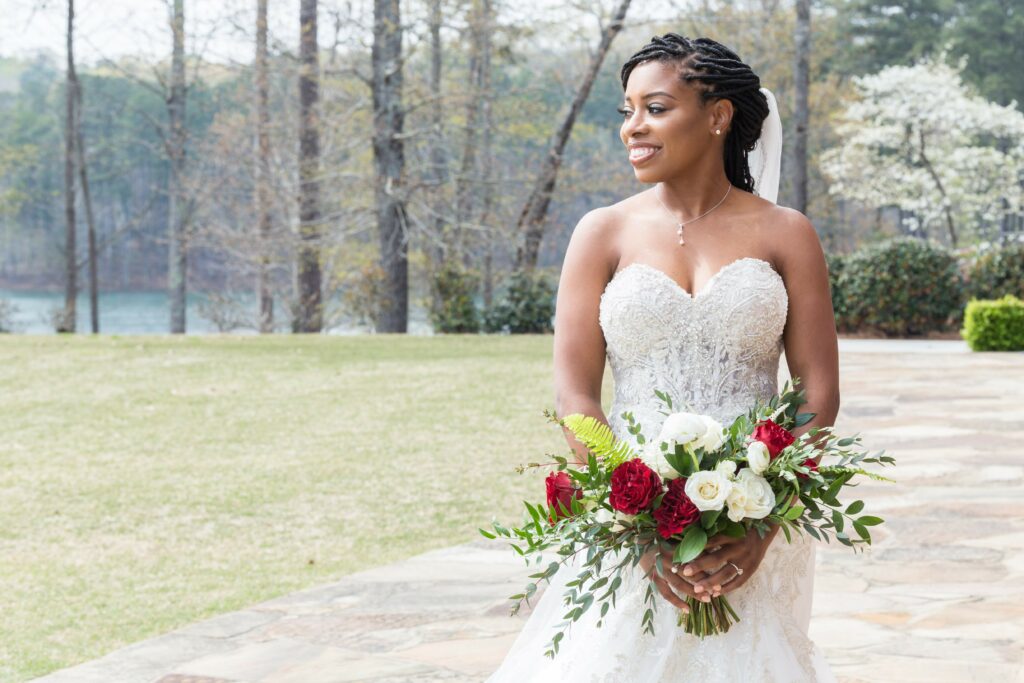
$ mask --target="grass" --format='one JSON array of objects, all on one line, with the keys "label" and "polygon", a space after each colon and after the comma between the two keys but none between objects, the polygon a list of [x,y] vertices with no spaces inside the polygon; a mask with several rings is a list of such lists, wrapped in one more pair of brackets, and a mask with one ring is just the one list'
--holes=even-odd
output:
[{"label": "grass", "polygon": [[21,681],[100,656],[124,645],[215,615],[431,549],[480,538],[475,530],[492,518],[519,520],[522,499],[543,500],[542,474],[516,475],[512,467],[551,452],[568,453],[559,428],[546,422],[541,410],[553,406],[550,336],[463,336],[413,337],[381,335],[356,337],[0,337],[0,681]]}]

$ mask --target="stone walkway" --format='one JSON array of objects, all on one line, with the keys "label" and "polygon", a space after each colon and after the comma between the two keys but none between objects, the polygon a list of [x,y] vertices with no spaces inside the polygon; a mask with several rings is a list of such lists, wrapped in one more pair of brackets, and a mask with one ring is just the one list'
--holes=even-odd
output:
[{"label": "stone walkway", "polygon": [[[950,682],[1024,683],[1024,354],[969,354],[960,342],[884,342],[842,340],[842,407],[836,430],[862,433],[866,445],[897,457],[899,465],[886,471],[898,484],[862,483],[858,493],[887,523],[872,533],[876,544],[863,555],[837,545],[819,549],[811,633],[842,683]],[[526,571],[521,561],[503,546],[481,540],[347,577],[336,583],[279,598],[127,647],[99,659],[36,680],[48,683],[292,683],[480,681],[497,666],[524,620],[508,617],[505,596],[521,589]]]}]

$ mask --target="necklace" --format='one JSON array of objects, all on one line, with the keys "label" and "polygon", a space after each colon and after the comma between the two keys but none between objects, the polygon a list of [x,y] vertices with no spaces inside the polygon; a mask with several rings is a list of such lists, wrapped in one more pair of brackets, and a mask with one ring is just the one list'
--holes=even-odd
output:
[{"label": "necklace", "polygon": [[[683,232],[684,226],[694,222],[704,217],[720,206],[728,196],[731,190],[732,184],[730,183],[728,188],[721,200],[712,207],[697,217],[687,221],[678,222],[677,234],[679,238],[679,245],[684,245]],[[669,213],[676,217],[655,192],[655,196],[665,209]]]}]

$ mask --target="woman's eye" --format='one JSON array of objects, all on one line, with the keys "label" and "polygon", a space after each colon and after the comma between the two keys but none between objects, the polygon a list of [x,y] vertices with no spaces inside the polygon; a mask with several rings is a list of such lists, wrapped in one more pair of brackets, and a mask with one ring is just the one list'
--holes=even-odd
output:
[{"label": "woman's eye", "polygon": [[[665,109],[655,106],[651,106],[653,107],[648,107],[648,111],[652,114],[657,114],[662,113]],[[624,108],[618,108],[617,112],[624,117],[631,116],[632,112]]]}]

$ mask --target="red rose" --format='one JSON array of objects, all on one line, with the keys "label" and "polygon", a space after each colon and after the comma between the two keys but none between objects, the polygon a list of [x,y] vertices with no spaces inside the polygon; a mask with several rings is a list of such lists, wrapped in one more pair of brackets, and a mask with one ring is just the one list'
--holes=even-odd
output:
[{"label": "red rose", "polygon": [[[801,464],[810,470],[814,472],[818,472],[818,465],[813,458],[808,458]],[[803,479],[808,479],[810,476],[797,472],[797,477]]]},{"label": "red rose", "polygon": [[752,438],[765,444],[769,452],[771,458],[773,459],[785,448],[792,444],[795,440],[793,434],[770,419],[768,419],[757,424],[753,433]]},{"label": "red rose", "polygon": [[[581,489],[575,488],[569,475],[563,471],[549,473],[545,481],[546,487],[547,505],[553,512],[555,517],[568,516],[562,513],[559,502],[567,511],[571,511],[571,501],[573,497],[579,499],[584,495]],[[549,520],[552,524],[555,520],[549,516]]]},{"label": "red rose", "polygon": [[688,526],[700,519],[701,512],[687,495],[684,490],[687,479],[680,477],[669,482],[668,491],[663,498],[660,506],[653,512],[653,516],[657,522],[658,533],[664,538],[668,538],[675,534],[681,533]]},{"label": "red rose", "polygon": [[635,514],[647,508],[651,503],[662,491],[662,482],[660,476],[646,465],[638,458],[620,464],[613,472],[611,478],[611,491],[609,501],[614,509],[627,514]]}]

